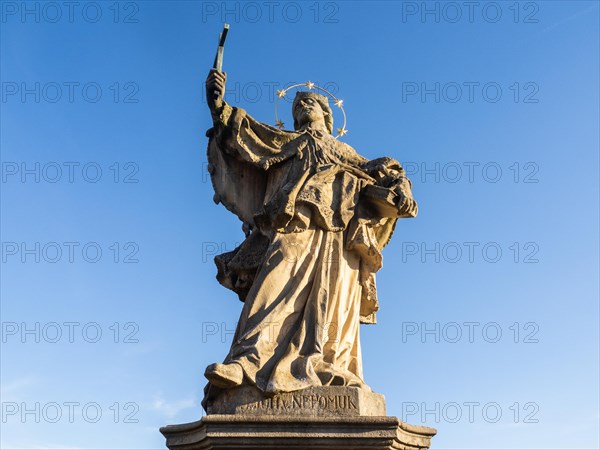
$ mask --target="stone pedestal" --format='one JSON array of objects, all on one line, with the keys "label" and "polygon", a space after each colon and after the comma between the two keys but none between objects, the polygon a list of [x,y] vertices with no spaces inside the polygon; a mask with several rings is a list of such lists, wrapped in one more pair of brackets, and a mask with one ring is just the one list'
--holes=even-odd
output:
[{"label": "stone pedestal", "polygon": [[166,445],[171,450],[223,449],[232,450],[251,449],[274,450],[389,450],[393,449],[412,450],[425,450],[429,448],[431,438],[437,431],[427,427],[409,425],[394,417],[355,417],[329,418],[321,417],[306,418],[283,416],[210,415],[195,423],[162,427],[161,431],[167,439]]},{"label": "stone pedestal", "polygon": [[356,388],[342,387],[318,387],[292,393],[281,394],[266,398],[252,388],[239,388],[227,391],[209,405],[208,414],[199,421],[187,424],[166,426],[160,430],[167,439],[166,445],[171,450],[225,449],[230,450],[252,449],[271,450],[361,450],[365,449],[380,450],[396,449],[409,450],[424,450],[429,448],[431,439],[436,433],[436,429],[406,424],[395,417],[386,417],[384,396]]},{"label": "stone pedestal", "polygon": [[208,415],[217,414],[268,415],[303,417],[346,417],[369,416],[386,416],[385,400],[383,395],[354,387],[315,387],[289,393],[283,393],[267,397],[255,387],[247,386],[225,391],[206,406]]}]

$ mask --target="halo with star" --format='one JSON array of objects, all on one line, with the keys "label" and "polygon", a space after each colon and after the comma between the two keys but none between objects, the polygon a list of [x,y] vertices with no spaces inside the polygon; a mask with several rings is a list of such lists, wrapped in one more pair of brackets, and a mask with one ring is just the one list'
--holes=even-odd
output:
[{"label": "halo with star", "polygon": [[284,89],[276,91],[275,111],[276,127],[283,130],[285,124],[279,119],[278,112],[278,104],[280,99],[285,97],[287,93],[290,89],[301,87],[305,87],[309,90],[317,90],[322,92],[332,99],[334,104],[341,110],[343,118],[343,124],[341,128],[337,128],[337,134],[334,138],[338,139],[348,133],[346,126],[346,115],[343,106],[343,100],[339,99],[327,90],[318,86],[310,81],[303,83],[294,84]]}]

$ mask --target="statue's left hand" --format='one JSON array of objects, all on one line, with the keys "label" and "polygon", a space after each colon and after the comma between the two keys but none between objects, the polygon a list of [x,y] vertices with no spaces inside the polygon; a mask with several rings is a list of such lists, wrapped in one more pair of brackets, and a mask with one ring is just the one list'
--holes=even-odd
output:
[{"label": "statue's left hand", "polygon": [[407,178],[401,178],[402,181],[395,186],[392,190],[397,196],[397,200],[398,214],[402,217],[416,217],[418,210],[417,204],[412,195],[409,182]]}]

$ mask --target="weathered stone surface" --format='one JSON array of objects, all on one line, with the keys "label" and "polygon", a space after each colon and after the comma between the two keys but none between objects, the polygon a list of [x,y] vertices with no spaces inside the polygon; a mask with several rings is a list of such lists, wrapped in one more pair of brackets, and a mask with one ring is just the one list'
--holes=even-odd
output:
[{"label": "weathered stone surface", "polygon": [[226,74],[212,70],[206,82],[208,104],[213,122],[207,153],[210,175],[216,199],[242,221],[246,238],[237,248],[216,257],[218,282],[236,293],[244,303],[229,353],[222,362],[209,365],[204,373],[209,382],[203,404],[206,408],[222,391],[243,386],[253,386],[267,395],[324,386],[358,386],[370,393],[363,376],[359,329],[361,323],[374,324],[379,307],[375,275],[382,266],[382,251],[391,238],[397,219],[417,216],[418,206],[411,193],[411,184],[399,162],[395,158],[385,157],[369,160],[333,136],[333,114],[328,97],[317,92],[320,88],[312,83],[308,91],[296,92],[292,105],[294,130],[277,129],[256,120],[245,110],[227,104],[222,97],[226,83]]},{"label": "weathered stone surface", "polygon": [[274,415],[282,415],[308,417],[346,417],[369,416],[386,416],[384,395],[353,387],[316,387],[294,392],[277,394],[273,396],[267,397],[259,390],[250,386],[245,386],[223,391],[208,407],[208,414]]},{"label": "weathered stone surface", "polygon": [[435,429],[407,424],[394,417],[343,417],[333,418],[317,417],[305,418],[282,416],[219,415],[213,414],[193,423],[163,427],[161,431],[167,439],[167,447],[171,450],[204,450],[219,449],[236,450],[249,449],[276,450],[361,450],[365,449],[380,450],[400,449],[405,450],[424,450],[429,448],[431,437],[437,433]]},{"label": "weathered stone surface", "polygon": [[[296,93],[292,106],[294,130],[275,129],[254,119],[245,111],[224,102],[226,75],[213,69],[206,80],[207,98],[214,126],[208,134],[208,168],[215,192],[214,201],[222,204],[240,218],[246,239],[234,250],[215,257],[219,283],[237,293],[244,303],[230,351],[223,362],[209,365],[204,373],[209,381],[202,404],[209,414],[197,422],[160,428],[170,450],[225,449],[297,450],[428,449],[435,429],[406,424],[395,417],[386,416],[384,397],[371,391],[363,378],[359,331],[360,323],[373,324],[379,307],[375,275],[382,266],[382,251],[391,238],[397,219],[416,216],[418,208],[411,192],[411,184],[397,159],[386,157],[369,160],[333,136],[333,114],[327,97],[316,92],[319,88],[310,82],[309,91]],[[342,100],[334,99],[340,109]]]}]

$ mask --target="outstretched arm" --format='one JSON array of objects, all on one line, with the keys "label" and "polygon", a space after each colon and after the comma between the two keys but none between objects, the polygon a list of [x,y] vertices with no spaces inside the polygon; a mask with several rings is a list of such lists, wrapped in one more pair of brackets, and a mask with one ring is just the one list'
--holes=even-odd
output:
[{"label": "outstretched arm", "polygon": [[207,136],[215,139],[218,147],[227,154],[243,160],[265,170],[274,164],[294,156],[293,147],[282,152],[282,147],[298,135],[293,132],[283,131],[259,122],[251,117],[245,110],[228,105],[224,100],[225,87],[227,75],[212,68],[206,79],[207,104],[211,112],[214,127],[207,132]]}]

